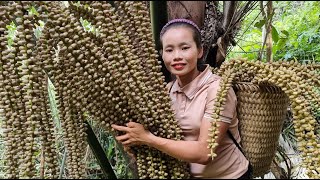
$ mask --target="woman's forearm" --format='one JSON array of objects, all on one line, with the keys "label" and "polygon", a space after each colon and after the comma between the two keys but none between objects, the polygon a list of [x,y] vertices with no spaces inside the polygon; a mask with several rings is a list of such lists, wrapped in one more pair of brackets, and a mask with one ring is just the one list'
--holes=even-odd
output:
[{"label": "woman's forearm", "polygon": [[159,150],[169,155],[178,159],[192,163],[206,164],[208,162],[210,158],[208,157],[209,151],[207,147],[207,143],[199,141],[178,141],[164,138],[158,137],[150,133],[149,135],[148,142],[146,142],[146,145],[150,146]]},{"label": "woman's forearm", "polygon": [[208,147],[207,139],[209,139],[208,134],[208,129],[210,126],[210,121],[202,123],[199,137],[198,137],[197,141],[175,141],[175,140],[158,137],[153,134],[149,131],[144,129],[144,128],[141,124],[133,122],[128,122],[127,127],[123,126],[113,125],[111,126],[116,130],[126,132],[124,135],[118,136],[115,138],[119,141],[124,145],[129,145],[127,146],[142,144],[155,148],[175,158],[192,163],[206,164],[211,159],[208,155],[210,151]]}]

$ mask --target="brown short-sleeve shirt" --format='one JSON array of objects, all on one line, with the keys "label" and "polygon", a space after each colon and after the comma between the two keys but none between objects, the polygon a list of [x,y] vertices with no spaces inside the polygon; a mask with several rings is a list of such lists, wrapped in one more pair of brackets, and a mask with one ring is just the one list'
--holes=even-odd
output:
[{"label": "brown short-sleeve shirt", "polygon": [[[181,88],[177,81],[171,82],[167,85],[172,102],[172,107],[174,110],[176,118],[183,132],[184,140],[191,141],[195,141],[199,138],[201,122],[204,120],[211,121],[212,119],[212,111],[218,88],[219,88],[220,77],[212,73],[211,67],[207,65],[206,69],[190,83]],[[230,179],[238,178],[246,172],[248,166],[248,162],[247,160],[236,146],[227,134],[220,145],[217,148],[217,157],[206,165],[203,165],[195,163],[190,163],[192,176],[201,178],[232,178]],[[230,124],[229,129],[237,141],[240,142],[240,138],[238,128],[238,122],[236,110],[236,105],[237,101],[236,96],[232,88],[228,92],[226,105],[223,112],[221,120]]]}]

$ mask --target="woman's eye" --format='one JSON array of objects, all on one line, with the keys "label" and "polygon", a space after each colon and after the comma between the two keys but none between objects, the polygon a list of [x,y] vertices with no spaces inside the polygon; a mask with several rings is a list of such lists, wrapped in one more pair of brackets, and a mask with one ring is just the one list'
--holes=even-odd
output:
[{"label": "woman's eye", "polygon": [[182,50],[186,50],[190,48],[189,47],[183,47]]},{"label": "woman's eye", "polygon": [[166,49],[165,52],[172,52],[172,49]]}]

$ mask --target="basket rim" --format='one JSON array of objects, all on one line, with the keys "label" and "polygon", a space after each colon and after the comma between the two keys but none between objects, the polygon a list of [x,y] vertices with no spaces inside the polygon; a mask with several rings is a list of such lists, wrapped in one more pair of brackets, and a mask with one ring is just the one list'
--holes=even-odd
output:
[{"label": "basket rim", "polygon": [[281,88],[282,87],[277,86],[273,84],[265,83],[258,84],[250,82],[234,82],[233,84],[233,88],[237,90],[241,90],[256,91],[267,91],[271,93],[279,92],[283,92],[284,93]]}]

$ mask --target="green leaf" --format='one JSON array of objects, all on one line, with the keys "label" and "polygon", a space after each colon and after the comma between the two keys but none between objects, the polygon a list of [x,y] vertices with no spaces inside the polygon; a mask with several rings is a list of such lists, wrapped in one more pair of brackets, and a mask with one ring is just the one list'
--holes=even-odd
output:
[{"label": "green leaf", "polygon": [[272,27],[272,38],[275,43],[277,43],[279,39],[279,35],[277,30],[273,25]]},{"label": "green leaf", "polygon": [[74,5],[77,7],[79,7],[81,5],[80,1],[76,1],[78,2]]},{"label": "green leaf", "polygon": [[6,25],[6,29],[10,30],[11,28],[11,26],[10,25]]},{"label": "green leaf", "polygon": [[286,38],[280,38],[280,39],[277,44],[278,49],[279,49],[283,48],[286,43],[288,39]]},{"label": "green leaf", "polygon": [[15,31],[16,30],[16,26],[14,22],[13,21],[9,24],[11,25],[6,25],[6,28],[10,31]]},{"label": "green leaf", "polygon": [[275,43],[275,47],[274,45],[272,49],[273,54],[276,54],[278,50],[281,50],[284,46],[286,42],[288,39],[286,38],[280,38],[276,44]]},{"label": "green leaf", "polygon": [[289,32],[285,30],[283,30],[280,32],[286,35],[286,38],[288,38],[289,34]]},{"label": "green leaf", "polygon": [[32,15],[33,14],[37,16],[39,16],[39,14],[33,5],[28,11],[30,15],[31,14]]},{"label": "green leaf", "polygon": [[41,20],[39,20],[40,27],[43,28],[45,23]]},{"label": "green leaf", "polygon": [[13,40],[14,39],[10,38],[8,40],[8,45],[11,46],[12,46],[13,42]]},{"label": "green leaf", "polygon": [[256,22],[254,26],[258,28],[261,28],[266,22],[266,20],[262,19],[264,20],[260,20],[259,22]]}]

